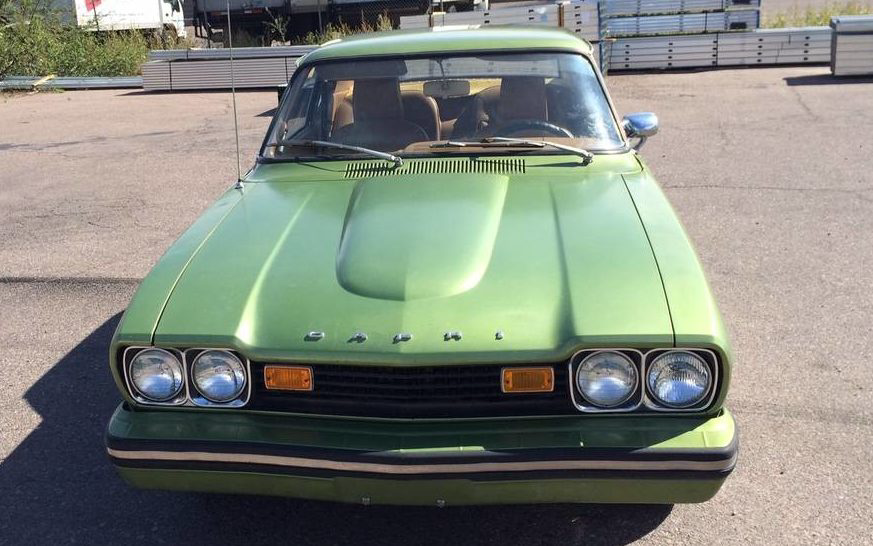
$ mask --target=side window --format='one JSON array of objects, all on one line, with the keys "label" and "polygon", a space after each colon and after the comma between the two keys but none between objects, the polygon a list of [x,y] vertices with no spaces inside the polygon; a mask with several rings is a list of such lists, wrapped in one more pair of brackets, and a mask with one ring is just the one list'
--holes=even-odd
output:
[{"label": "side window", "polygon": [[285,139],[299,137],[302,129],[306,126],[307,118],[310,108],[315,87],[315,70],[309,72],[301,87],[299,100],[293,103],[285,119]]}]

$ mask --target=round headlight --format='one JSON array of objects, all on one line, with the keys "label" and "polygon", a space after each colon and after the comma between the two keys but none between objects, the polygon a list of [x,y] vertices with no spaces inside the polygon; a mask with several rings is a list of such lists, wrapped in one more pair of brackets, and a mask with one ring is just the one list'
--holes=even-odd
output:
[{"label": "round headlight", "polygon": [[608,408],[619,406],[628,400],[636,390],[638,381],[637,369],[630,358],[621,353],[610,351],[603,351],[591,355],[584,359],[577,370],[576,381],[579,391],[587,401],[599,407]]},{"label": "round headlight", "polygon": [[216,350],[208,350],[201,353],[194,359],[192,370],[192,377],[195,388],[208,400],[217,403],[224,403],[229,402],[239,397],[246,385],[246,375],[244,366],[236,356],[226,351]]},{"label": "round headlight", "polygon": [[168,351],[161,349],[146,349],[136,354],[129,366],[129,377],[135,391],[148,400],[155,402],[166,402],[178,396],[182,390],[184,383],[182,364],[177,357]]},{"label": "round headlight", "polygon": [[687,408],[701,402],[710,390],[712,382],[711,370],[701,357],[693,353],[684,351],[670,351],[656,357],[649,367],[647,375],[647,384],[649,392],[658,403],[669,408]]}]

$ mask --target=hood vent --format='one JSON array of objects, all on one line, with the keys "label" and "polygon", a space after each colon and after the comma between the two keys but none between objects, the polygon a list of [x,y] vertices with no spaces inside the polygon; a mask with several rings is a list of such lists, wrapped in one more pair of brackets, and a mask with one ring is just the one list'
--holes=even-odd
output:
[{"label": "hood vent", "polygon": [[465,159],[446,159],[411,161],[405,161],[401,167],[395,167],[393,163],[387,162],[357,162],[349,163],[346,170],[345,178],[359,178],[422,174],[444,174],[467,173],[500,174],[525,174],[525,161],[521,159]]}]

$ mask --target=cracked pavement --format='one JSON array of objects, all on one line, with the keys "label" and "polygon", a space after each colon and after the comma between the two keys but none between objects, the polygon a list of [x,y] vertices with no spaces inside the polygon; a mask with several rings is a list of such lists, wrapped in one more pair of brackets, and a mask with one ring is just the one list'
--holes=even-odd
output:
[{"label": "cracked pavement", "polygon": [[[716,498],[706,504],[669,507],[592,506],[479,507],[438,509],[342,506],[282,499],[130,491],[114,474],[103,453],[102,431],[118,399],[106,367],[105,351],[116,322],[142,276],[180,232],[235,179],[230,95],[222,93],[149,94],[133,91],[96,91],[0,96],[0,334],[5,350],[0,356],[0,544],[89,543],[265,543],[291,541],[301,544],[620,544],[854,544],[869,543],[873,524],[873,408],[873,142],[873,78],[833,80],[824,66],[609,76],[607,82],[620,113],[652,109],[660,116],[662,131],[647,143],[642,153],[666,190],[696,246],[733,338],[736,362],[728,403],[738,419],[741,438],[740,464]],[[244,169],[254,155],[275,107],[275,91],[238,94]]]}]

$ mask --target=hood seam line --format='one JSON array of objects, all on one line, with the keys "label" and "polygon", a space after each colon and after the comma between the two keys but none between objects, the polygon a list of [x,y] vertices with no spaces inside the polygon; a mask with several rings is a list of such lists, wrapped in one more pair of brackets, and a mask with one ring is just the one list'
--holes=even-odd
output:
[{"label": "hood seam line", "polygon": [[644,233],[656,267],[661,285],[665,303],[667,310],[671,328],[672,346],[676,347],[676,334],[675,325],[673,320],[671,307],[659,261],[647,229],[635,200],[633,194],[628,186],[627,180],[625,175],[621,174],[622,181],[630,199]]},{"label": "hood seam line", "polygon": [[[203,238],[186,261],[167,293],[167,295],[155,320],[150,337],[150,345],[154,346],[157,330],[173,294],[182,278],[193,261],[214,233],[227,217],[245,197],[244,193],[239,198],[214,225]],[[233,192],[238,190],[229,190]]]}]

